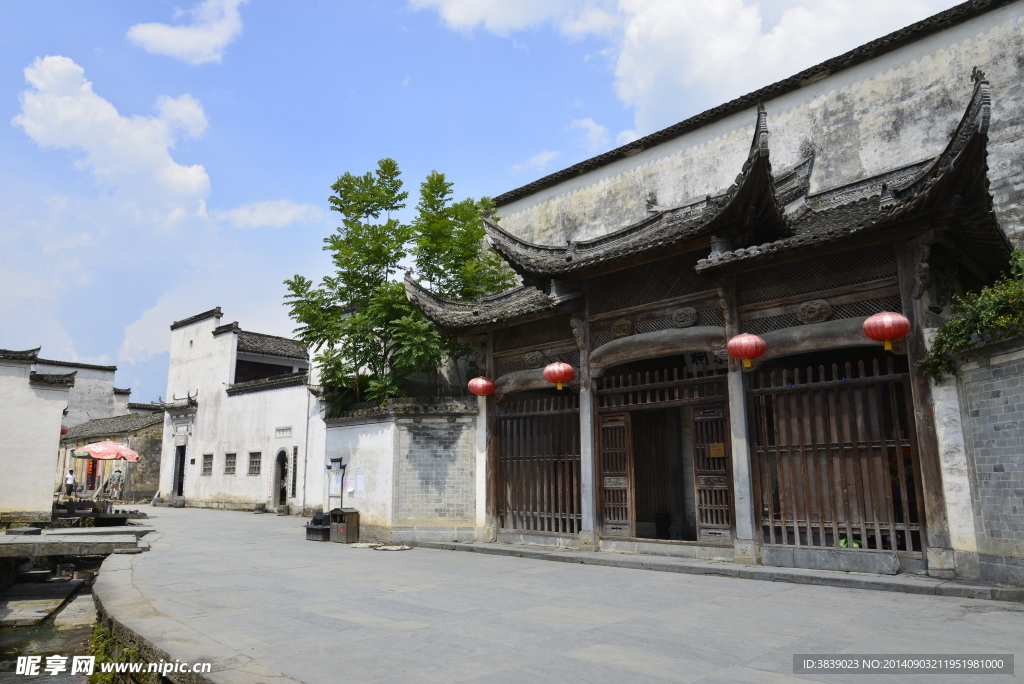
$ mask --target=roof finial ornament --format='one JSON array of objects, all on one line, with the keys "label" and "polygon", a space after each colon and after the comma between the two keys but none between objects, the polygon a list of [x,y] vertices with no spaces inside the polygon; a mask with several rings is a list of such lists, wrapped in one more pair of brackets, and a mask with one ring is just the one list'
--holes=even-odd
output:
[{"label": "roof finial ornament", "polygon": [[971,79],[972,83],[976,84],[985,81],[987,81],[985,73],[983,70],[976,66],[972,70]]}]

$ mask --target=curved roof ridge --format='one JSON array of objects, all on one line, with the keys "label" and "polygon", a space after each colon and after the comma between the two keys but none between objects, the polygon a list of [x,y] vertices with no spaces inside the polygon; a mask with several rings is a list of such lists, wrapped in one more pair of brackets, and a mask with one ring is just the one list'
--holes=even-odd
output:
[{"label": "curved roof ridge", "polygon": [[443,328],[451,330],[462,330],[556,309],[568,302],[582,296],[582,291],[555,287],[550,294],[531,285],[522,285],[507,291],[470,302],[450,300],[434,294],[413,278],[412,273],[407,273],[404,280],[406,296],[430,321]]},{"label": "curved roof ridge", "polygon": [[[672,208],[649,206],[651,215],[619,230],[588,240],[570,241],[564,246],[542,245],[528,242],[513,235],[488,218],[484,220],[488,243],[528,282],[542,276],[557,276],[701,236],[719,229],[731,229],[734,224],[752,225],[751,211],[757,214],[757,224],[778,234],[787,235],[793,232],[776,193],[770,162],[769,132],[765,108],[760,102],[748,155],[733,183],[723,193]],[[813,155],[783,175],[787,182],[787,196],[793,194],[793,188],[806,195]]]}]

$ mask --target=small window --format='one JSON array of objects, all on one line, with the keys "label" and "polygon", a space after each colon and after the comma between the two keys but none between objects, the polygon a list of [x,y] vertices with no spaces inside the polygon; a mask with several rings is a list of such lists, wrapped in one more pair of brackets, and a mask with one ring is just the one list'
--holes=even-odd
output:
[{"label": "small window", "polygon": [[208,476],[212,475],[213,465],[213,454],[203,454],[202,461],[202,476]]},{"label": "small window", "polygon": [[279,427],[275,429],[275,438],[282,438],[291,437],[292,433],[291,425],[287,427]]},{"label": "small window", "polygon": [[261,474],[261,452],[253,452],[249,454],[249,462],[248,475],[253,476],[257,476]]},{"label": "small window", "polygon": [[236,461],[237,457],[235,453],[229,453],[225,455],[225,462],[224,475],[232,475],[236,473]]}]

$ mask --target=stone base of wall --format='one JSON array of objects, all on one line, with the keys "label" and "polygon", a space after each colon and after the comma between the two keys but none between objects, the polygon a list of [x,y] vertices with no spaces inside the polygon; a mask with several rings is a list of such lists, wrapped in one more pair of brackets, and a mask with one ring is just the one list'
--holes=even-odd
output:
[{"label": "stone base of wall", "polygon": [[394,526],[391,530],[391,538],[394,540],[424,542],[454,542],[469,543],[476,540],[476,528],[470,525],[464,526],[445,527],[435,526],[414,526],[410,527]]},{"label": "stone base of wall", "polygon": [[893,575],[901,572],[900,556],[893,552],[862,550],[819,549],[773,546],[762,546],[761,551],[761,560],[763,565],[768,566],[851,572],[861,572],[878,574]]},{"label": "stone base of wall", "polygon": [[524,533],[519,533],[512,531],[498,530],[497,535],[497,542],[509,544],[519,544],[549,546],[573,550],[579,550],[580,546],[579,536],[566,536],[550,534]]},{"label": "stone base of wall", "polygon": [[52,511],[49,510],[45,511],[22,511],[0,512],[0,526],[9,527],[16,524],[35,523],[50,523],[52,518]]},{"label": "stone base of wall", "polygon": [[1024,558],[983,554],[978,554],[979,579],[993,582],[1024,586]]},{"label": "stone base of wall", "polygon": [[603,539],[600,542],[600,551],[630,554],[682,557],[696,559],[734,561],[734,549],[731,545],[727,547],[712,546],[675,542]]}]

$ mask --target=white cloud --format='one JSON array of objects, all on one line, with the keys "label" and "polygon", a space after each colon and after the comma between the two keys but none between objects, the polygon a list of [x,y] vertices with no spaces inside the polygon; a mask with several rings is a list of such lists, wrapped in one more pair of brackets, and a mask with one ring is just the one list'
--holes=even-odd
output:
[{"label": "white cloud", "polygon": [[170,153],[178,134],[196,135],[206,128],[206,119],[198,102],[188,95],[177,98],[161,97],[157,104],[158,116],[122,116],[111,103],[95,93],[82,68],[69,58],[61,56],[47,56],[36,60],[23,71],[31,88],[21,94],[22,110],[11,121],[41,147],[63,149],[80,153],[75,163],[78,168],[90,172],[100,184],[131,199],[162,199],[161,204],[172,203],[174,207],[163,212],[166,219],[184,203],[198,211],[200,201],[209,192],[209,177],[202,165],[185,166],[174,161]]},{"label": "white cloud", "polygon": [[230,210],[214,212],[213,216],[217,220],[223,220],[238,229],[266,228],[277,229],[296,223],[317,221],[324,218],[323,212],[317,207],[307,204],[297,204],[287,200],[274,200],[253,203],[239,206]]},{"label": "white cloud", "polygon": [[614,61],[615,85],[620,99],[634,109],[634,129],[618,134],[619,143],[655,130],[785,77],[956,4],[954,0],[771,0],[577,0],[506,2],[502,0],[409,0],[414,8],[434,8],[451,28],[466,31],[480,26],[500,36],[550,23],[570,39],[589,34],[609,37],[609,49],[601,52]]},{"label": "white cloud", "polygon": [[591,153],[595,153],[607,147],[610,141],[609,132],[607,128],[596,123],[593,119],[589,118],[572,120],[569,128],[580,129],[584,130],[584,143],[587,149]]},{"label": "white cloud", "polygon": [[614,30],[617,23],[614,0],[488,0],[410,0],[411,6],[417,9],[435,9],[452,29],[469,31],[479,26],[498,35],[502,35],[552,22],[568,35],[575,36],[606,33]]},{"label": "white cloud", "polygon": [[185,94],[177,98],[172,98],[165,95],[158,98],[156,107],[161,118],[178,129],[186,133],[189,137],[198,138],[205,132],[208,122],[201,104],[189,94]]},{"label": "white cloud", "polygon": [[524,162],[512,166],[510,170],[514,173],[520,173],[526,171],[543,171],[551,161],[559,157],[561,153],[557,151],[543,150]]},{"label": "white cloud", "polygon": [[238,8],[247,0],[205,0],[187,12],[192,18],[191,23],[184,25],[171,25],[159,23],[143,23],[130,26],[127,35],[129,40],[151,53],[172,57],[194,65],[221,61],[225,48],[241,34],[243,25]]}]

